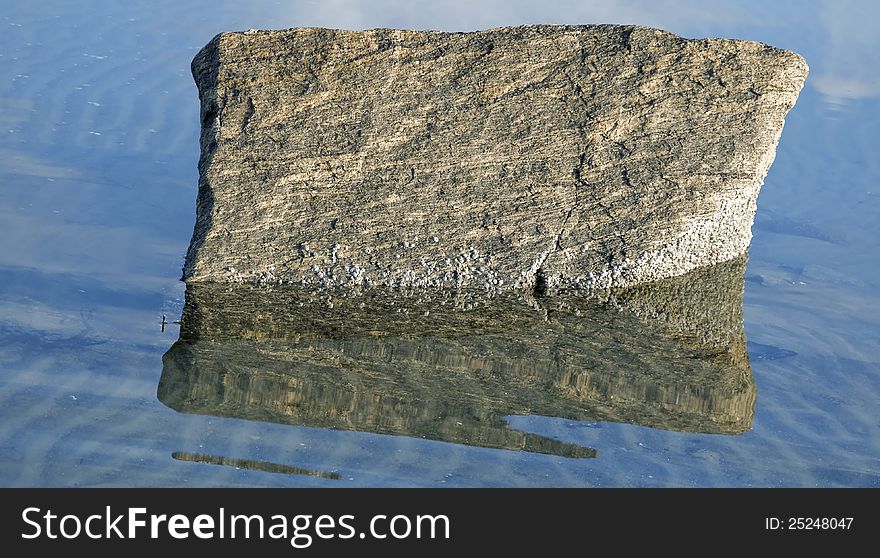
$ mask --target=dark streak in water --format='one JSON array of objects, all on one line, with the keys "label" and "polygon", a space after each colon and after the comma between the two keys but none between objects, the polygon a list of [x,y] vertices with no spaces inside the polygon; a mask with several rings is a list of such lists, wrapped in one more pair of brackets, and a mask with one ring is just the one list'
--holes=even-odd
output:
[{"label": "dark streak in water", "polygon": [[757,213],[754,224],[755,229],[771,233],[801,237],[825,242],[833,244],[839,244],[841,240],[808,222],[789,218],[779,215],[774,215],[767,211]]},{"label": "dark streak in water", "polygon": [[750,358],[754,360],[776,360],[796,356],[796,352],[771,345],[769,345],[748,341],[747,344],[747,348]]},{"label": "dark streak in water", "polygon": [[179,461],[184,461],[217,465],[229,466],[241,469],[245,469],[273,473],[303,475],[316,477],[333,480],[340,480],[340,474],[333,472],[327,472],[319,471],[273,463],[259,460],[240,459],[185,452],[172,452],[172,458]]}]

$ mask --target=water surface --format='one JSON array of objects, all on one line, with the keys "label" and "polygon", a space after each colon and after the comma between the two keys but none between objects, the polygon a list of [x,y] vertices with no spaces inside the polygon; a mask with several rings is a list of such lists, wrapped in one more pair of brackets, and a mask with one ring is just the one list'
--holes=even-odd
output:
[{"label": "water surface", "polygon": [[[3,2],[0,16],[0,345],[0,485],[18,486],[880,486],[880,296],[880,222],[878,140],[880,105],[880,8],[869,2],[764,3],[648,2],[236,2],[50,2]],[[550,334],[521,307],[504,307],[529,326],[511,331],[478,331],[439,339],[400,334],[327,336],[328,331],[298,340],[274,330],[272,344],[255,340],[263,325],[231,340],[204,338],[187,346],[205,376],[182,375],[190,392],[162,390],[172,378],[165,353],[181,355],[177,320],[191,301],[178,278],[194,220],[198,150],[198,102],[188,67],[191,58],[217,31],[301,26],[426,28],[466,30],[521,23],[606,23],[651,24],[688,37],[720,36],[758,40],[804,54],[812,70],[804,91],[788,118],[778,152],[759,199],[750,257],[742,274],[747,383],[729,384],[719,360],[737,353],[733,342],[694,361],[703,375],[688,384],[704,395],[722,384],[742,387],[675,407],[675,383],[655,379],[648,364],[675,351],[643,347],[628,354],[619,344],[633,340],[614,332],[640,330],[626,313],[559,314]],[[565,352],[572,323],[604,333],[603,343]],[[253,374],[227,386],[228,373],[216,367],[235,355],[251,360]],[[552,398],[535,386],[587,385],[584,373],[601,366],[587,384],[607,388]],[[275,413],[292,383],[309,384],[296,413]],[[278,362],[306,362],[304,351],[312,351],[311,368],[298,377],[271,375]],[[503,375],[524,362],[549,363],[538,376]],[[424,380],[449,363],[468,362],[453,379]],[[245,398],[236,407],[211,398],[219,385]],[[713,410],[741,421],[737,428],[709,428]],[[358,376],[330,354],[356,359],[367,372]],[[528,330],[557,343],[525,343]],[[632,398],[633,407],[610,403],[613,394]],[[410,359],[379,358],[390,348]]]}]

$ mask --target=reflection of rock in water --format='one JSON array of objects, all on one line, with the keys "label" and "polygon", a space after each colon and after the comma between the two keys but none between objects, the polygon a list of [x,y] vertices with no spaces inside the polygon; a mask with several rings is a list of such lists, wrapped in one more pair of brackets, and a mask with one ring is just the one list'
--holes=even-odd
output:
[{"label": "reflection of rock in water", "polygon": [[246,469],[272,473],[312,476],[332,480],[340,480],[340,475],[335,472],[328,472],[312,470],[259,460],[227,458],[227,457],[185,452],[172,452],[172,458],[176,460],[233,467],[237,469]]},{"label": "reflection of rock in water", "polygon": [[475,294],[372,291],[340,297],[313,295],[296,289],[204,284],[188,286],[180,339],[166,354],[158,394],[160,401],[179,411],[284,423],[427,438],[465,444],[582,457],[595,455],[593,450],[513,430],[503,421],[505,415],[532,414],[587,420],[624,422],[680,431],[739,434],[751,428],[756,394],[745,347],[742,319],[743,258],[676,278],[594,298],[555,292],[539,300],[511,297],[482,298]]}]

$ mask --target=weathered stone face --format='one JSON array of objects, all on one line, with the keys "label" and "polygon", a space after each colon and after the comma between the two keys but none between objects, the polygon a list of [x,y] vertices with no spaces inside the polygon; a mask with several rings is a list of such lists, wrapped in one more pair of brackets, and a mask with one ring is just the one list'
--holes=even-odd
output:
[{"label": "weathered stone face", "polygon": [[681,274],[743,254],[748,248],[757,194],[774,156],[786,113],[793,106],[807,74],[806,62],[796,54],[753,42],[715,39],[688,40],[649,27],[605,26],[526,26],[469,33],[387,30],[361,32],[319,29],[218,34],[195,58],[192,66],[203,109],[197,222],[183,273],[187,282],[218,281],[290,282],[311,286],[417,286],[477,288],[487,290],[625,286]]}]

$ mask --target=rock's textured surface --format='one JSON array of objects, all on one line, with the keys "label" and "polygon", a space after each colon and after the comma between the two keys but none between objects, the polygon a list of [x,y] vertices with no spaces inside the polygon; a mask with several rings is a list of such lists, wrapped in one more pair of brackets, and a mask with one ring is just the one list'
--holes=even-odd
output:
[{"label": "rock's textured surface", "polygon": [[751,428],[756,397],[743,331],[742,308],[744,257],[642,287],[612,292],[602,300],[573,293],[535,299],[515,293],[471,297],[459,290],[423,289],[415,293],[383,288],[331,299],[301,286],[266,287],[212,283],[188,285],[180,339],[166,354],[157,397],[169,407],[184,412],[236,417],[254,420],[418,437],[472,445],[583,457],[593,456],[593,450],[511,429],[504,417],[516,414],[534,414],[582,420],[623,422],[681,431],[739,434]]},{"label": "rock's textured surface", "polygon": [[743,254],[749,245],[757,194],[774,156],[786,112],[793,106],[807,74],[807,65],[799,55],[754,42],[715,39],[687,40],[650,27],[604,26],[524,26],[469,33],[387,30],[357,32],[314,28],[218,34],[195,58],[192,66],[201,99],[202,131],[197,222],[183,273],[187,282],[216,281],[291,282],[316,286],[448,286],[496,290],[626,286],[681,274]]}]

